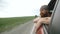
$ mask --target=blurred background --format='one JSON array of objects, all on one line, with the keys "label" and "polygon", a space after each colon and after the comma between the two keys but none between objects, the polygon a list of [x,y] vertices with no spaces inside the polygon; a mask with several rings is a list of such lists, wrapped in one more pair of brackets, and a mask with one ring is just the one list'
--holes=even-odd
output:
[{"label": "blurred background", "polygon": [[[46,5],[51,1],[49,0],[0,0],[0,34],[28,34],[31,32],[33,25],[33,20],[35,17],[35,15],[39,16],[39,10],[42,5]],[[28,25],[28,26],[27,27],[27,25]],[[24,32],[25,33],[23,33],[23,32]]]}]

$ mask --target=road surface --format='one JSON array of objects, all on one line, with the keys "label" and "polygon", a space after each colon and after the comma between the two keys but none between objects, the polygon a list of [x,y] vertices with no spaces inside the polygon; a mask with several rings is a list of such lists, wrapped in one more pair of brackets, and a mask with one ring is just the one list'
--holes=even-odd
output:
[{"label": "road surface", "polygon": [[6,31],[0,34],[31,34],[33,28],[33,24],[34,25],[32,20],[24,24],[18,26],[9,31]]}]

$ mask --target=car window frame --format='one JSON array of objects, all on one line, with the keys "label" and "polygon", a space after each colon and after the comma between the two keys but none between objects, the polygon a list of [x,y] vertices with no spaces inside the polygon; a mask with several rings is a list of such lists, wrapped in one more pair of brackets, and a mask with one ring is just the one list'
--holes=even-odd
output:
[{"label": "car window frame", "polygon": [[48,34],[50,34],[51,27],[52,25],[52,21],[53,21],[56,10],[57,6],[58,6],[59,0],[57,0],[52,13],[51,18],[51,19],[48,30]]}]

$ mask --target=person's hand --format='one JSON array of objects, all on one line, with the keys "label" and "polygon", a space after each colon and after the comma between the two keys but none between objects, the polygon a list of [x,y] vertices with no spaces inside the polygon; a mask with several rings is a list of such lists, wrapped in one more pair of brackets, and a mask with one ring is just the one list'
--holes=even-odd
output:
[{"label": "person's hand", "polygon": [[34,19],[33,22],[36,23],[37,23],[40,18],[38,17]]}]

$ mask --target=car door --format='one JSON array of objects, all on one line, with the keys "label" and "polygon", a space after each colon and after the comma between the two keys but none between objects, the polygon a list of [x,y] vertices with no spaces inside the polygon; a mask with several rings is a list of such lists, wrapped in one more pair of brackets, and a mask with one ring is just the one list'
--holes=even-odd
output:
[{"label": "car door", "polygon": [[56,4],[53,11],[54,11],[52,15],[51,21],[50,24],[49,28],[48,32],[49,30],[48,34],[60,34],[60,0],[57,0]]},{"label": "car door", "polygon": [[46,25],[42,26],[44,27],[44,34],[60,34],[60,26],[59,28],[60,22],[59,24],[60,20],[60,0],[57,0],[53,10],[52,11],[52,17],[50,23],[48,30],[47,32]]}]

